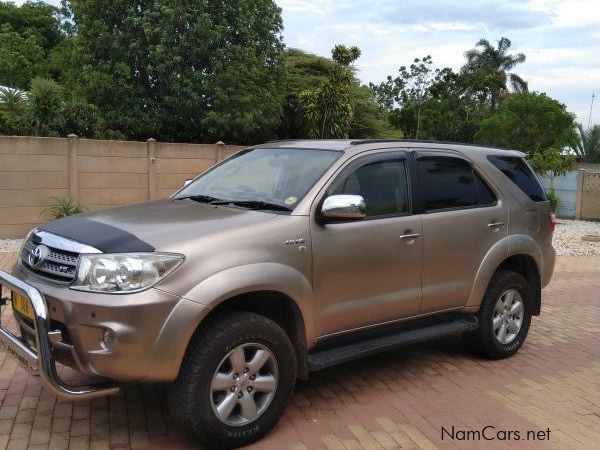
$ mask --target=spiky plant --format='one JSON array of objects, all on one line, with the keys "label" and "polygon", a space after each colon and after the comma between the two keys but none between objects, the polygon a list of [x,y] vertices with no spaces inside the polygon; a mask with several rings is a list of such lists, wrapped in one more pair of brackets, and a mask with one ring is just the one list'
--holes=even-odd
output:
[{"label": "spiky plant", "polygon": [[58,219],[69,216],[81,213],[84,211],[84,208],[79,204],[69,199],[52,197],[52,199],[56,201],[56,203],[46,208],[42,212],[42,214],[46,214],[53,219]]},{"label": "spiky plant", "polygon": [[577,128],[579,133],[579,141],[573,149],[582,163],[600,163],[600,125],[596,124],[584,131],[582,124],[577,124]]}]

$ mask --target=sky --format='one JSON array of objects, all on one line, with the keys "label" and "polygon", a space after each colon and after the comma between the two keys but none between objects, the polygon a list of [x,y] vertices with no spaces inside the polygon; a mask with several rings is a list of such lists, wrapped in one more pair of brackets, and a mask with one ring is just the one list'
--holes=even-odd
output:
[{"label": "sky", "polygon": [[341,43],[358,46],[363,54],[356,64],[360,81],[379,83],[389,75],[396,76],[399,66],[410,65],[414,58],[431,54],[435,66],[459,69],[464,63],[464,52],[473,47],[481,37],[495,43],[501,36],[511,39],[514,53],[523,52],[527,57],[526,62],[516,67],[513,71],[529,82],[529,89],[544,92],[562,102],[587,128],[592,92],[596,95],[591,124],[600,124],[600,2],[596,0],[531,0],[527,1],[497,0],[275,0],[283,10],[284,40],[287,46],[300,48],[322,56],[330,56],[330,50],[336,44]]},{"label": "sky", "polygon": [[[459,69],[464,63],[464,52],[472,47],[481,37],[495,43],[500,37],[510,38],[514,53],[523,52],[527,57],[527,61],[513,70],[529,82],[529,89],[544,92],[564,103],[587,128],[592,92],[596,94],[591,123],[600,124],[600,2],[595,0],[303,0],[274,0],[283,10],[284,41],[288,47],[295,47],[323,56],[329,56],[334,45],[340,43],[359,46],[363,54],[356,64],[361,82],[381,82],[389,75],[395,76],[400,66],[410,64],[414,58],[431,54],[435,66]],[[58,4],[60,0],[52,0],[48,3]]]}]

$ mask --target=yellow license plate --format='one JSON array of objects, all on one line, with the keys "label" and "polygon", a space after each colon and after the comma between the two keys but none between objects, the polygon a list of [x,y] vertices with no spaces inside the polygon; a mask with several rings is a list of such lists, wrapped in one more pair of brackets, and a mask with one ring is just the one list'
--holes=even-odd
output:
[{"label": "yellow license plate", "polygon": [[27,298],[20,294],[16,292],[12,291],[11,294],[11,299],[12,305],[14,310],[19,313],[23,316],[33,321],[34,317],[33,307],[32,307],[30,302]]}]

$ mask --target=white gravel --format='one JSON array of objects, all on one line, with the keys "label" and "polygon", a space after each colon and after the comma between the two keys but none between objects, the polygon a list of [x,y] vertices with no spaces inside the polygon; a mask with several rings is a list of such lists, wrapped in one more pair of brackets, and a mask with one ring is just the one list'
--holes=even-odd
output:
[{"label": "white gravel", "polygon": [[16,251],[19,249],[22,242],[22,239],[0,239],[0,252],[11,252]]},{"label": "white gravel", "polygon": [[[594,242],[584,241],[580,238],[584,235],[593,235],[600,236],[600,222],[580,221],[575,220],[559,219],[554,235],[553,243],[558,255],[569,256],[600,256],[600,242]],[[19,250],[22,240],[20,239],[0,239],[0,252],[11,252]]]},{"label": "white gravel", "polygon": [[600,256],[600,242],[583,241],[581,237],[585,235],[591,235],[600,236],[600,222],[583,221],[562,219],[558,219],[558,223],[554,232],[553,243],[558,255],[569,256]]}]

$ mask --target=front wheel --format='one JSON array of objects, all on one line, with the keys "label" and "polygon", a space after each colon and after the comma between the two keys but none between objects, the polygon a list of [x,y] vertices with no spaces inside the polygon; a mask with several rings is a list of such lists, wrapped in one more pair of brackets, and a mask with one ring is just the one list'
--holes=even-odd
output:
[{"label": "front wheel", "polygon": [[493,359],[499,359],[509,357],[516,353],[523,344],[527,336],[531,321],[531,291],[526,279],[516,272],[501,270],[492,277],[480,308],[479,317],[480,327],[476,330],[465,334],[465,341],[469,347],[482,356]]},{"label": "front wheel", "polygon": [[200,328],[190,343],[179,377],[172,386],[170,398],[173,412],[199,441],[210,448],[229,448],[242,446],[260,439],[275,425],[292,395],[296,376],[296,362],[294,349],[288,336],[280,326],[266,317],[248,312],[232,312],[212,320]]}]

